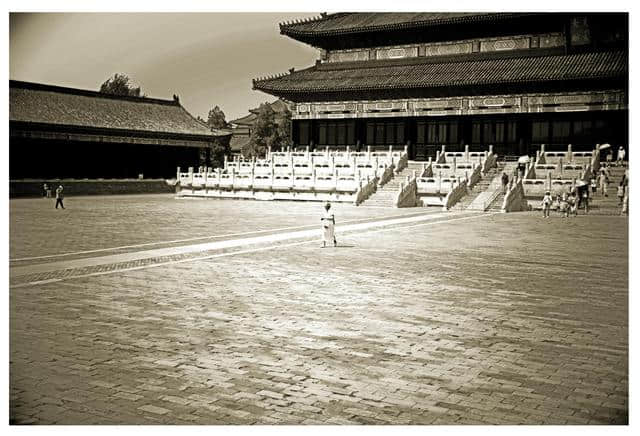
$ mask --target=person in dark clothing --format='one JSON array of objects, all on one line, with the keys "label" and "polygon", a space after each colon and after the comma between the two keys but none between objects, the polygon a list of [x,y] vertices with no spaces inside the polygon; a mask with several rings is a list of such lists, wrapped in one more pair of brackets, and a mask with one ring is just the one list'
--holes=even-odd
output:
[{"label": "person in dark clothing", "polygon": [[56,201],[55,208],[58,209],[58,205],[59,205],[63,208],[61,209],[65,209],[65,208],[63,204],[64,195],[63,193],[63,189],[62,185],[58,185],[60,186],[56,189]]},{"label": "person in dark clothing", "polygon": [[507,188],[509,182],[509,178],[507,174],[504,171],[503,174],[501,178],[503,194],[506,194]]}]

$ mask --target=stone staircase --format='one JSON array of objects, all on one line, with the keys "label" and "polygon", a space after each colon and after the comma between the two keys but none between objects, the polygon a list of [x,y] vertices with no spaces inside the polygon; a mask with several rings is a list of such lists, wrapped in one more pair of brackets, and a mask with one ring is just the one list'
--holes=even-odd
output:
[{"label": "stone staircase", "polygon": [[400,183],[406,181],[408,176],[412,176],[414,169],[419,175],[423,168],[423,164],[419,162],[415,162],[409,161],[407,167],[397,174],[383,186],[377,188],[376,192],[360,205],[364,207],[395,207],[395,203],[399,190]]},{"label": "stone staircase", "polygon": [[[492,211],[501,210],[502,203],[504,199],[504,193],[502,195],[501,178],[504,171],[511,177],[517,165],[517,162],[498,162],[497,167],[490,170],[474,187],[454,208],[460,210],[469,210]],[[495,196],[498,191],[497,197]]]},{"label": "stone staircase", "polygon": [[[467,210],[481,194],[487,191],[493,184],[495,178],[498,173],[498,169],[492,168],[487,174],[482,177],[478,183],[469,191],[467,193],[452,209],[455,210]],[[498,182],[502,173],[500,172],[498,178]],[[471,209],[475,209],[473,206]]]},{"label": "stone staircase", "polygon": [[589,211],[589,215],[620,215],[622,209],[619,204],[619,200],[617,196],[617,189],[625,173],[626,167],[610,167],[610,175],[607,196],[605,197],[598,192],[590,197]]},{"label": "stone staircase", "polygon": [[485,211],[488,212],[500,212],[502,209],[502,207],[505,195],[500,190],[500,192],[494,200],[490,203],[488,207]]}]

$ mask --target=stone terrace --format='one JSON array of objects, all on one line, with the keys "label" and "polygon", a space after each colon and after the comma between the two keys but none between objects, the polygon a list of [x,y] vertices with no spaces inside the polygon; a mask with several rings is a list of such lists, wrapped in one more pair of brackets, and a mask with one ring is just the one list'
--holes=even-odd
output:
[{"label": "stone terrace", "polygon": [[[628,222],[626,217],[584,216],[543,220],[536,214],[525,213],[463,216],[451,213],[451,219],[342,235],[338,249],[319,249],[317,241],[301,241],[298,245],[175,264],[11,289],[10,295],[10,418],[13,423],[62,424],[360,424],[619,424],[628,423]],[[142,197],[128,206],[122,203],[97,215],[114,240],[96,231],[58,250],[172,238],[157,217],[182,211],[185,202]],[[19,229],[29,212],[28,203],[12,203],[12,255],[44,253],[50,240],[32,241]],[[94,216],[88,199],[70,199],[65,218],[35,218],[34,225],[69,233],[82,214]],[[211,208],[211,216],[245,229],[249,225],[233,217],[231,206],[253,202],[192,202],[195,208]],[[264,216],[275,216],[283,204],[260,205]],[[126,208],[136,211],[132,221],[123,221]],[[339,211],[346,216],[357,216],[352,205]],[[186,230],[176,236],[194,237]],[[235,231],[229,223],[224,233]]]}]

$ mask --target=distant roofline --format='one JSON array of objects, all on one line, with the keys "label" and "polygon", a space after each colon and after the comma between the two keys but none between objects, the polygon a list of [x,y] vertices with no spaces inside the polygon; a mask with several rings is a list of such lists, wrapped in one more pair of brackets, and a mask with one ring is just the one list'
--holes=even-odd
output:
[{"label": "distant roofline", "polygon": [[[325,21],[329,21],[338,17],[350,15],[357,15],[363,12],[340,12],[331,14],[322,13],[321,16],[279,23],[280,33],[291,37],[295,39],[295,36],[306,37],[317,37],[333,35],[344,35],[380,31],[437,26],[445,24],[449,24],[466,23],[472,21],[488,21],[542,14],[539,12],[470,12],[465,16],[458,15],[427,20],[420,20],[362,26],[347,27],[339,29],[325,29],[321,30],[300,28],[310,23]],[[381,15],[386,12],[380,12]],[[450,14],[456,14],[454,11]]]},{"label": "distant roofline", "polygon": [[10,88],[19,89],[24,89],[44,91],[63,93],[98,98],[104,98],[129,101],[143,103],[149,103],[176,106],[181,106],[179,100],[170,100],[146,97],[125,96],[102,93],[98,91],[76,88],[33,82],[22,81],[10,79],[9,82]]}]

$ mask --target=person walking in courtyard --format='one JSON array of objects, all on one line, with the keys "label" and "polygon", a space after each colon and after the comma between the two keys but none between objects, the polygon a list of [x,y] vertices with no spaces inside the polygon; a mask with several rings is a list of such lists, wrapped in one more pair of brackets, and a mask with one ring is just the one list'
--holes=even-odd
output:
[{"label": "person walking in courtyard", "polygon": [[507,172],[503,172],[503,174],[501,178],[502,186],[502,190],[503,194],[506,194],[507,190],[507,187],[509,183],[509,176],[505,173]]},{"label": "person walking in courtyard", "polygon": [[592,176],[590,180],[590,183],[592,196],[596,194],[597,190],[597,177],[593,176]]},{"label": "person walking in courtyard", "polygon": [[608,196],[607,192],[609,180],[607,175],[605,169],[603,169],[600,174],[599,177],[599,183],[601,194],[602,195],[606,197]]},{"label": "person walking in courtyard", "polygon": [[568,198],[568,211],[567,216],[572,215],[577,216],[577,203],[575,193],[575,191],[571,191]]},{"label": "person walking in courtyard", "polygon": [[564,217],[568,217],[569,215],[569,207],[567,197],[567,193],[563,192],[561,197],[559,201],[559,210],[563,218]]},{"label": "person walking in courtyard", "polygon": [[49,195],[48,195],[50,191],[49,187],[47,183],[44,183],[43,186],[43,197],[48,198],[49,198]]},{"label": "person walking in courtyard", "polygon": [[624,160],[626,153],[626,152],[623,146],[620,146],[617,153],[617,160],[616,164],[619,166],[624,166]]},{"label": "person walking in courtyard", "polygon": [[64,195],[63,191],[63,187],[64,186],[60,185],[59,186],[56,190],[56,201],[55,208],[58,209],[58,205],[59,205],[63,208],[61,209],[65,209],[65,208],[63,204]]},{"label": "person walking in courtyard", "polygon": [[621,181],[618,187],[617,188],[617,196],[619,200],[619,205],[622,206],[623,204],[625,194],[625,190],[624,181]]},{"label": "person walking in courtyard", "polygon": [[547,191],[542,201],[543,215],[544,218],[549,218],[550,209],[552,204],[553,200],[551,196],[550,191]]},{"label": "person walking in courtyard", "polygon": [[330,211],[331,206],[329,202],[327,202],[324,207],[325,208],[325,212],[322,218],[321,218],[323,234],[323,245],[322,249],[326,247],[327,242],[332,243],[335,248],[337,246],[337,242],[335,236],[335,217]]},{"label": "person walking in courtyard", "polygon": [[584,188],[580,191],[578,192],[581,192],[582,203],[584,206],[585,214],[588,214],[589,208],[589,193],[588,186],[584,186]]}]

